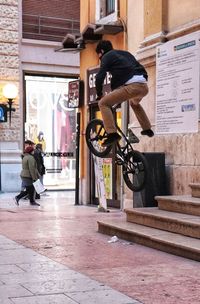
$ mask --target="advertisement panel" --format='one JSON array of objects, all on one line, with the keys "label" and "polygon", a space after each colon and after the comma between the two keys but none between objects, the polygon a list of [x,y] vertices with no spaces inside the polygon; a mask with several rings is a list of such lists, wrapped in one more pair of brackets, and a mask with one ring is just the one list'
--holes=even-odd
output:
[{"label": "advertisement panel", "polygon": [[83,99],[83,82],[79,80],[73,80],[75,81],[70,81],[68,84],[68,107],[71,108],[77,108],[81,106]]}]

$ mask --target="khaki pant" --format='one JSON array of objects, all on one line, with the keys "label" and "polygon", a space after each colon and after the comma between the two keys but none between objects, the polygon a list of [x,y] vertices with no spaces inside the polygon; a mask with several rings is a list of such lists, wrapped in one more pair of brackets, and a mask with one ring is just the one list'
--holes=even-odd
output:
[{"label": "khaki pant", "polygon": [[151,125],[149,120],[142,106],[139,104],[142,99],[148,92],[148,87],[146,83],[131,83],[131,84],[119,87],[119,88],[114,90],[110,93],[106,95],[99,101],[98,105],[101,112],[104,124],[105,129],[107,133],[111,133],[116,132],[116,126],[111,108],[114,105],[119,104],[127,100],[129,101],[129,103],[133,110],[143,130],[151,129]]}]

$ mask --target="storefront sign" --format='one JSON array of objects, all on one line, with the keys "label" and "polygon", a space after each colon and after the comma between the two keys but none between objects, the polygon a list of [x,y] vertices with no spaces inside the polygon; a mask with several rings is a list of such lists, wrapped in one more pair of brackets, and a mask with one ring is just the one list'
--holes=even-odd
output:
[{"label": "storefront sign", "polygon": [[49,157],[74,157],[74,153],[72,152],[46,152],[42,154],[44,155],[42,156]]},{"label": "storefront sign", "polygon": [[76,108],[80,106],[83,97],[82,92],[82,88],[83,84],[80,80],[76,80],[68,83],[68,107],[71,108]]},{"label": "storefront sign", "polygon": [[[99,70],[99,68],[93,68],[95,69],[88,70],[87,73],[87,77],[88,89],[87,93],[88,99],[88,104],[92,104],[97,103],[96,98],[97,98],[95,85],[96,77],[97,74]],[[104,81],[103,88],[103,95],[104,95],[108,94],[111,90],[110,86],[111,80],[111,75],[108,73],[107,73]]]},{"label": "storefront sign", "polygon": [[185,133],[198,132],[199,104],[199,97],[200,89],[199,91],[200,69],[200,45],[199,40],[200,36],[200,32],[196,32],[183,37],[182,37],[166,43],[161,46],[157,47],[156,62],[156,134]]},{"label": "storefront sign", "polygon": [[0,104],[0,123],[7,122],[7,111],[8,109],[6,105],[2,104]]}]

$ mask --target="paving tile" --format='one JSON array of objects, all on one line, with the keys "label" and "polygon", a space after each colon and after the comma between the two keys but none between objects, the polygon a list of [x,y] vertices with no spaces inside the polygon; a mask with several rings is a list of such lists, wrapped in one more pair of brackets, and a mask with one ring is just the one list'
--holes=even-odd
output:
[{"label": "paving tile", "polygon": [[29,264],[31,263],[24,264],[26,263],[20,264],[16,264],[23,270],[29,272],[46,272],[57,271],[70,269],[67,266],[60,264],[51,260],[49,261],[39,263],[35,263]]},{"label": "paving tile", "polygon": [[0,244],[15,244],[17,243],[13,241],[2,235],[0,235]]},{"label": "paving tile", "polygon": [[4,250],[0,251],[0,265],[11,264],[24,263],[39,262],[46,261],[47,259],[47,258],[33,251],[34,250],[23,248],[25,249],[6,250]]},{"label": "paving tile", "polygon": [[22,269],[16,265],[0,265],[0,275],[11,274],[24,273],[23,269]]},{"label": "paving tile", "polygon": [[65,293],[81,291],[93,291],[98,290],[109,289],[105,285],[93,280],[89,279],[90,278],[86,278],[84,279],[80,279],[64,280],[58,281],[58,280],[42,282],[40,282],[26,283],[21,285],[31,292],[36,295],[48,294],[59,293]]},{"label": "paving tile", "polygon": [[9,299],[0,299],[0,304],[13,304],[13,302]]},{"label": "paving tile", "polygon": [[12,250],[17,249],[24,249],[25,247],[21,245],[14,242],[10,243],[0,243],[0,250],[9,250],[14,249]]},{"label": "paving tile", "polygon": [[87,277],[79,273],[72,270],[65,270],[56,271],[48,272],[26,272],[15,274],[12,273],[3,275],[4,274],[0,274],[0,281],[4,283],[5,284],[19,284],[37,282],[43,282],[54,281],[58,280],[58,281],[62,280],[83,279],[81,280],[87,279]]},{"label": "paving tile", "polygon": [[82,304],[108,304],[114,303],[115,304],[139,304],[141,303],[128,297],[119,292],[112,289],[107,289],[109,290],[105,290],[91,291],[81,292],[69,293],[70,296],[79,303]]},{"label": "paving tile", "polygon": [[17,304],[73,304],[78,303],[74,301],[67,296],[63,294],[60,295],[49,295],[28,297],[18,298],[12,298],[12,303]]},{"label": "paving tile", "polygon": [[33,295],[32,293],[23,287],[19,285],[15,284],[17,285],[1,285],[0,288],[0,298],[2,301],[7,299],[11,297],[15,297],[28,296]]}]

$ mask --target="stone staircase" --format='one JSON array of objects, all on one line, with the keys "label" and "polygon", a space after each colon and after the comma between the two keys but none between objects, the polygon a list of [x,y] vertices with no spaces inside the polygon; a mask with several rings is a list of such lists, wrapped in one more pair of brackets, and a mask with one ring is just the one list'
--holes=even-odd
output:
[{"label": "stone staircase", "polygon": [[200,261],[200,184],[190,184],[192,194],[185,196],[159,196],[155,197],[158,203],[158,207],[144,208],[137,208],[125,209],[126,218],[117,218],[98,221],[98,231],[105,234],[111,235],[115,235],[123,239],[150,247],[194,260]]}]

